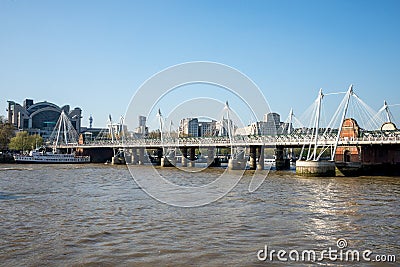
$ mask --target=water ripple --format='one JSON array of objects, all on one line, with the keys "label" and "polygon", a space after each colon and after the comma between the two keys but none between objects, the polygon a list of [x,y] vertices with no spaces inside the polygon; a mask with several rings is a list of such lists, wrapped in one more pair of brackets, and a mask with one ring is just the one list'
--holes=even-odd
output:
[{"label": "water ripple", "polygon": [[[290,172],[272,172],[258,190],[252,193],[247,190],[252,175],[245,175],[234,190],[218,201],[202,207],[188,209],[169,206],[158,202],[144,193],[131,178],[125,166],[85,165],[30,165],[16,169],[15,165],[5,165],[0,168],[0,235],[0,261],[4,266],[24,265],[28,266],[47,265],[78,266],[145,266],[164,265],[179,266],[198,265],[209,266],[234,265],[239,266],[266,265],[257,261],[256,252],[266,244],[273,249],[325,249],[336,246],[337,238],[346,238],[352,248],[363,249],[369,248],[381,253],[400,254],[400,242],[398,238],[400,231],[400,179],[394,177],[310,178],[299,177]],[[174,169],[157,169],[161,174],[174,182],[194,186],[210,183],[222,170],[189,174],[179,172]]]}]

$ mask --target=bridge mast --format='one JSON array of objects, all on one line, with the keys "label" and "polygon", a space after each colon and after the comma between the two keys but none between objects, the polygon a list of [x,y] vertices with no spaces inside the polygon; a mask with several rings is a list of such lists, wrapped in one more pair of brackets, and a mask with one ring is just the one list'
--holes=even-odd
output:
[{"label": "bridge mast", "polygon": [[383,107],[386,113],[387,121],[388,122],[392,122],[390,114],[389,107],[385,99],[384,103],[384,107]]},{"label": "bridge mast", "polygon": [[230,121],[230,108],[227,100],[225,104],[225,108],[227,111],[227,120],[228,132],[228,136],[231,141],[232,138],[231,126]]},{"label": "bridge mast", "polygon": [[313,154],[313,160],[317,160],[317,154],[316,156],[318,144],[319,123],[320,119],[321,107],[323,97],[322,88],[321,88],[319,92],[318,103],[317,109],[317,113],[315,129],[314,149]]},{"label": "bridge mast", "polygon": [[[293,109],[293,108],[290,109],[288,125],[287,135],[290,135],[291,134],[293,119],[294,114]],[[293,148],[291,148],[289,149],[290,153],[289,151],[290,157],[290,159],[293,159],[295,157],[293,152]],[[283,130],[282,133],[284,132]]]},{"label": "bridge mast", "polygon": [[[54,143],[53,152],[57,151],[56,150],[56,148],[59,142],[59,139],[61,131],[61,123],[59,123],[59,125],[57,133],[56,141]],[[61,114],[65,112],[63,110]]]},{"label": "bridge mast", "polygon": [[[236,153],[235,148],[233,145],[233,137],[231,121],[230,116],[230,109],[228,101],[226,101],[224,109],[226,110],[227,114],[227,132],[231,147],[231,153],[232,159],[236,159]],[[222,119],[222,126],[223,124],[223,120],[225,119]]]},{"label": "bridge mast", "polygon": [[288,132],[287,132],[290,136],[291,132],[292,124],[294,114],[293,109],[292,107],[290,110],[289,117],[288,128]]},{"label": "bridge mast", "polygon": [[53,144],[53,151],[55,152],[57,147],[61,142],[65,145],[67,145],[72,144],[78,141],[78,136],[70,121],[68,117],[65,113],[64,110],[62,110],[59,118],[53,130],[49,139],[50,139]]},{"label": "bridge mast", "polygon": [[160,130],[160,136],[161,142],[163,145],[163,128],[162,115],[160,109],[158,109],[157,117],[159,118]]},{"label": "bridge mast", "polygon": [[120,120],[119,131],[118,135],[119,134],[118,136],[120,137],[122,142],[124,143],[125,139],[124,123],[124,118],[121,114]]},{"label": "bridge mast", "polygon": [[64,111],[63,113],[62,111],[61,118],[63,122],[64,134],[65,143],[68,145],[67,130],[65,115]]},{"label": "bridge mast", "polygon": [[109,115],[110,130],[110,131],[112,142],[113,144],[114,142],[114,132],[112,118],[110,113]]},{"label": "bridge mast", "polygon": [[332,162],[333,161],[335,156],[342,129],[343,125],[347,112],[351,95],[353,94],[353,85],[351,84],[345,96],[346,102],[346,104],[343,113],[342,118],[338,131],[335,143],[331,157]]}]

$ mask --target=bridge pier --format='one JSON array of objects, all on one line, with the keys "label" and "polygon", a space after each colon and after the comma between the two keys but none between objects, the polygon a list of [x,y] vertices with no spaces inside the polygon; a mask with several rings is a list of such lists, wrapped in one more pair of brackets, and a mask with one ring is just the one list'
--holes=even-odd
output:
[{"label": "bridge pier", "polygon": [[210,167],[221,167],[221,161],[219,157],[218,156],[218,147],[209,147],[207,153],[207,166]]},{"label": "bridge pier", "polygon": [[263,170],[264,168],[264,148],[263,146],[255,145],[254,146],[250,146],[250,151],[249,168],[250,170],[254,170],[258,169]]},{"label": "bridge pier", "polygon": [[139,159],[137,154],[137,150],[136,148],[132,148],[131,151],[131,164],[135,165],[138,164]]},{"label": "bridge pier", "polygon": [[188,149],[187,147],[183,147],[181,148],[182,156],[181,161],[182,167],[187,167],[187,163]]},{"label": "bridge pier", "polygon": [[[163,149],[161,147],[157,147],[159,148],[156,148],[156,150],[153,150],[153,154],[154,158],[152,163],[158,166],[162,165],[161,164],[161,161],[163,157]],[[155,151],[155,156],[154,154]]]},{"label": "bridge pier", "polygon": [[125,158],[125,164],[131,164],[132,160],[132,150],[126,149],[125,150],[124,156]]},{"label": "bridge pier", "polygon": [[171,161],[170,162],[168,158],[163,156],[161,159],[160,164],[161,167],[172,167],[174,166],[172,162]]},{"label": "bridge pier", "polygon": [[262,146],[257,146],[257,152],[259,156],[258,157],[257,169],[262,170],[264,169],[264,147]]},{"label": "bridge pier", "polygon": [[121,165],[126,164],[125,151],[117,149],[114,149],[114,155],[111,159],[111,164],[116,165]]},{"label": "bridge pier", "polygon": [[300,160],[296,161],[296,174],[303,176],[324,177],[331,177],[335,176],[335,162],[333,161],[303,161]]},{"label": "bridge pier", "polygon": [[144,160],[145,150],[144,148],[139,148],[139,152],[138,165],[142,165],[144,164]]},{"label": "bridge pier", "polygon": [[245,161],[237,160],[239,159],[234,159],[230,158],[228,161],[228,170],[244,170],[246,166],[246,162]]},{"label": "bridge pier", "polygon": [[214,162],[215,158],[214,153],[215,155],[215,151],[213,147],[208,147],[207,152],[207,166],[211,166]]},{"label": "bridge pier", "polygon": [[249,169],[251,170],[255,170],[256,168],[256,162],[257,150],[257,146],[250,146],[250,152],[249,157],[250,155],[249,164]]},{"label": "bridge pier", "polygon": [[276,170],[289,170],[290,168],[290,159],[284,157],[284,147],[280,146],[277,146],[275,150],[275,164]]},{"label": "bridge pier", "polygon": [[228,170],[244,170],[246,166],[247,161],[244,157],[243,153],[240,153],[240,155],[238,155],[238,158],[232,158],[232,155],[234,155],[234,151],[232,148],[231,154],[231,158],[229,158],[228,163]]},{"label": "bridge pier", "polygon": [[175,151],[171,151],[168,155],[163,155],[161,159],[161,167],[172,167],[176,166],[176,162]]},{"label": "bridge pier", "polygon": [[195,167],[195,149],[197,148],[193,147],[191,149],[190,147],[189,153],[190,151],[189,158],[189,167]]}]

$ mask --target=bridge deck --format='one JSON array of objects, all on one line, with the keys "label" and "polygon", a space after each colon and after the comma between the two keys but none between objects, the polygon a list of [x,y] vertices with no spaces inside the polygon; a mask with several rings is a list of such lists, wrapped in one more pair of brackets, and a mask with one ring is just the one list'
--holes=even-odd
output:
[{"label": "bridge deck", "polygon": [[[311,136],[294,137],[292,136],[279,136],[275,137],[267,136],[254,136],[250,137],[238,137],[233,140],[226,138],[181,138],[166,140],[162,143],[160,139],[137,139],[121,141],[102,141],[90,142],[83,144],[77,144],[59,145],[58,148],[69,148],[73,147],[86,148],[93,148],[97,147],[102,148],[106,147],[117,148],[140,148],[144,147],[148,148],[157,147],[223,147],[236,146],[240,147],[257,145],[256,146],[274,147],[278,146],[289,147],[300,147],[300,146],[313,144],[315,139]],[[400,135],[382,135],[378,136],[370,135],[359,138],[340,138],[338,142],[339,146],[375,145],[400,145]],[[336,144],[336,137],[332,136],[326,137],[322,136],[318,138],[318,146],[331,146]]]}]

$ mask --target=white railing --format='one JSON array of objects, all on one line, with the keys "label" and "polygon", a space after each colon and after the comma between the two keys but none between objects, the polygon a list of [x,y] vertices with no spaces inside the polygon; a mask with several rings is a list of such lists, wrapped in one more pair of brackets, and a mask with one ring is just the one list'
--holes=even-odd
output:
[{"label": "white railing", "polygon": [[[60,148],[71,147],[158,147],[165,146],[169,147],[188,146],[244,146],[253,145],[276,146],[292,146],[307,145],[315,141],[313,135],[283,135],[279,136],[237,136],[231,141],[226,137],[214,137],[192,138],[171,138],[162,143],[160,139],[127,139],[123,141],[110,141],[103,140],[101,141],[89,142],[82,144],[59,145]],[[355,145],[378,144],[400,144],[400,134],[378,134],[374,134],[364,135],[359,138],[339,138],[339,145]],[[320,145],[331,145],[335,143],[336,136],[334,135],[325,136],[321,135],[318,139]]]}]

